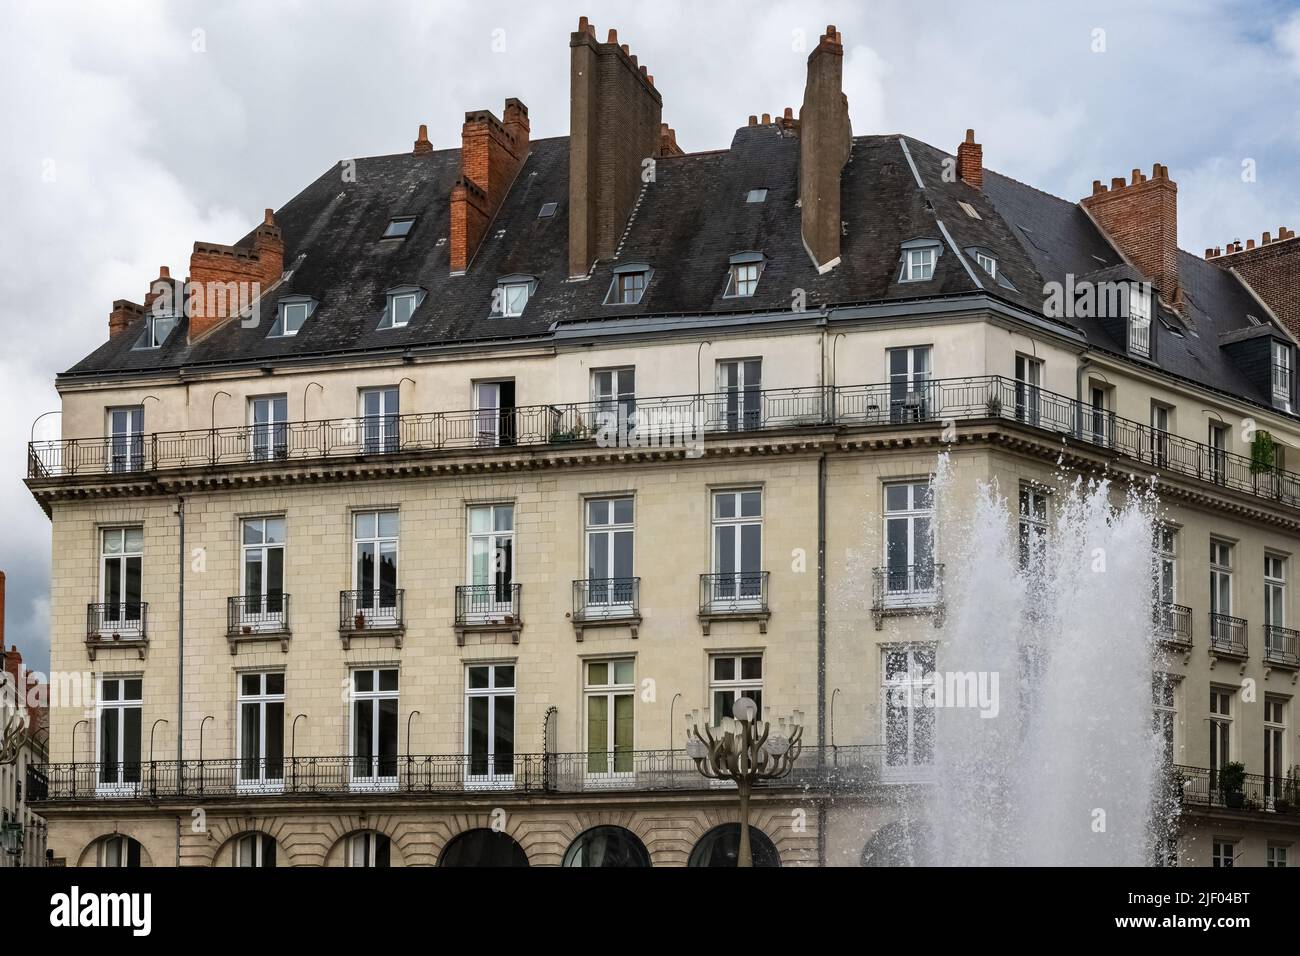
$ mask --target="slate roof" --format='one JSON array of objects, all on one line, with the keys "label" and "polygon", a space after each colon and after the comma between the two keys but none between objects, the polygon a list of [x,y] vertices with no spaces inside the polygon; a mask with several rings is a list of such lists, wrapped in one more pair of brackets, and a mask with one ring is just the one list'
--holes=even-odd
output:
[{"label": "slate roof", "polygon": [[[943,176],[952,155],[911,138],[891,134],[856,137],[842,180],[842,263],[819,276],[802,244],[798,201],[798,134],[770,125],[741,127],[727,150],[659,158],[654,182],[645,185],[614,260],[598,262],[584,281],[567,278],[568,138],[538,139],[464,276],[449,272],[449,194],[460,169],[459,149],[358,159],[353,182],[335,165],[275,213],[284,237],[287,278],[265,294],[258,328],[232,320],[190,346],[183,321],[160,350],[136,350],[144,319],[60,376],[70,378],[228,364],[255,365],[327,355],[520,340],[548,341],[555,323],[666,315],[715,315],[789,310],[794,289],[804,289],[807,307],[966,295],[981,292],[1041,315],[1045,283],[1110,278],[1139,280],[1080,207],[986,169],[983,192]],[[1164,311],[1154,327],[1158,364],[1169,373],[1266,405],[1270,398],[1244,377],[1220,347],[1220,336],[1251,325],[1246,314],[1263,312],[1235,275],[1181,251],[1178,264],[1187,304],[1186,321]],[[489,307],[499,278],[518,273],[536,276],[537,288],[520,318],[493,317]],[[755,296],[724,298],[729,256],[749,249],[763,252],[766,265]],[[604,305],[615,266],[646,262],[656,270],[640,304]],[[901,243],[928,238],[942,243],[933,280],[917,283],[899,282]],[[319,305],[296,337],[267,338],[280,297],[310,295]],[[428,294],[406,328],[379,330],[388,290],[403,285],[421,286]],[[1092,319],[1057,320],[1100,349],[1122,354],[1125,348]],[[997,258],[1002,284],[954,254],[948,239],[961,249],[986,249]],[[390,218],[416,215],[412,231],[402,240],[380,239]],[[746,194],[755,187],[768,189],[765,203],[746,203]],[[546,202],[559,203],[552,218],[537,217]]]}]

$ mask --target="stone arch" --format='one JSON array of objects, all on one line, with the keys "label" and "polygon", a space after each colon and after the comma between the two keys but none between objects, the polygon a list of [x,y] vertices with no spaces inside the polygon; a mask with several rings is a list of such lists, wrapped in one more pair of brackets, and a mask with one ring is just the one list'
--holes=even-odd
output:
[{"label": "stone arch", "polygon": [[[643,841],[629,828],[612,824],[600,824],[581,831],[570,843],[565,853],[562,865],[575,866],[589,866],[648,867],[652,865],[648,850]],[[603,862],[594,858],[602,853],[602,844],[604,853]]]},{"label": "stone arch", "polygon": [[450,857],[456,853],[456,848],[480,841],[487,844],[492,857],[492,863],[467,863],[462,861],[459,865],[515,865],[530,866],[530,860],[521,843],[503,829],[497,829],[480,827],[466,830],[456,835],[444,846],[439,858],[439,866],[450,865]]},{"label": "stone arch", "polygon": [[[706,832],[693,848],[687,866],[736,866],[736,862],[741,825],[737,822],[725,822]],[[779,852],[775,844],[763,830],[751,823],[749,827],[753,866],[779,867],[781,863]]]},{"label": "stone arch", "polygon": [[[646,816],[640,828],[632,827],[648,848],[654,866],[686,866],[694,847],[706,833],[723,824],[737,822],[737,813],[733,803],[679,813],[660,810]],[[817,861],[816,816],[805,807],[797,804],[769,804],[765,802],[751,807],[750,824],[764,833],[775,845],[783,866],[815,865]]]},{"label": "stone arch", "polygon": [[103,841],[120,837],[126,837],[136,842],[140,847],[140,867],[151,867],[155,865],[144,841],[140,839],[137,835],[129,830],[118,829],[112,832],[103,833],[93,839],[83,847],[78,857],[76,867],[97,867],[99,847]]},{"label": "stone arch", "polygon": [[277,866],[289,866],[320,865],[313,852],[311,844],[304,848],[301,837],[305,832],[301,826],[294,826],[292,821],[275,817],[248,816],[223,818],[218,819],[210,825],[198,856],[202,862],[198,865],[219,866],[232,865],[234,841],[236,837],[253,832],[264,834],[271,837],[277,845]]},{"label": "stone arch", "polygon": [[507,812],[503,818],[490,813],[459,813],[440,816],[434,820],[432,827],[424,831],[425,842],[412,848],[412,852],[407,858],[407,865],[438,865],[444,850],[455,838],[468,831],[478,829],[498,829],[508,835],[523,849],[530,865],[546,865],[538,857],[547,855],[545,847],[553,842],[553,832],[548,828],[540,826],[537,818],[524,813]]},{"label": "stone arch", "polygon": [[383,834],[390,840],[391,868],[411,865],[408,860],[409,831],[397,820],[388,816],[373,818],[354,815],[338,818],[328,829],[328,836],[331,842],[324,856],[323,865],[329,867],[347,867],[347,849],[350,838],[357,834],[368,832]]}]

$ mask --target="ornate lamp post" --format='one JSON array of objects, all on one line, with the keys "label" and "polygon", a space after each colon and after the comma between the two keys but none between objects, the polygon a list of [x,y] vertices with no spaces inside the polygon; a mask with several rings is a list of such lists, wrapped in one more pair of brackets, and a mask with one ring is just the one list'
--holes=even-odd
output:
[{"label": "ornate lamp post", "polygon": [[802,749],[803,713],[796,710],[791,718],[779,718],[776,734],[768,722],[757,719],[758,706],[751,698],[741,696],[732,705],[733,717],[724,718],[719,726],[710,727],[702,723],[698,711],[687,714],[687,753],[700,773],[707,778],[731,780],[737,784],[740,803],[740,838],[737,861],[737,867],[753,867],[749,831],[749,800],[754,782],[783,778],[790,773]]}]

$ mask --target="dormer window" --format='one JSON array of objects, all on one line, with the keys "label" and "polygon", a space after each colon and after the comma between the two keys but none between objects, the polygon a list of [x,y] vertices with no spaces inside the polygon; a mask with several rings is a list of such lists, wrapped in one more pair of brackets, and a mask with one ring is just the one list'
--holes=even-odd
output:
[{"label": "dormer window", "polygon": [[605,305],[634,305],[640,302],[649,283],[653,270],[646,264],[637,263],[624,265],[615,268],[613,278],[605,301]]},{"label": "dormer window", "polygon": [[755,292],[765,264],[764,255],[759,252],[751,251],[734,254],[730,259],[729,275],[724,297],[751,297]]},{"label": "dormer window", "polygon": [[1272,391],[1274,405],[1290,412],[1291,405],[1292,379],[1292,349],[1290,345],[1284,342],[1274,340],[1272,344]]},{"label": "dormer window", "polygon": [[998,273],[997,260],[992,256],[982,252],[976,252],[975,256],[977,265],[993,279],[997,279]]},{"label": "dormer window", "polygon": [[492,315],[503,317],[521,317],[536,286],[536,278],[528,275],[513,275],[500,278],[493,294]]},{"label": "dormer window", "polygon": [[145,329],[140,339],[134,348],[143,350],[161,348],[171,333],[176,327],[180,318],[174,314],[158,314],[150,310],[146,316]]},{"label": "dormer window", "polygon": [[269,334],[270,337],[284,337],[296,335],[313,312],[317,304],[311,299],[303,295],[281,299],[278,305],[278,311],[277,318]]},{"label": "dormer window", "polygon": [[403,328],[408,325],[414,313],[423,300],[424,290],[417,287],[405,286],[388,290],[385,313],[379,327],[380,329]]},{"label": "dormer window", "polygon": [[933,278],[938,257],[942,253],[938,240],[924,239],[906,241],[902,248],[902,263],[899,278],[899,282],[912,282],[927,281]]},{"label": "dormer window", "polygon": [[414,225],[415,217],[398,217],[391,219],[388,223],[382,236],[383,239],[405,238],[410,232]]},{"label": "dormer window", "polygon": [[1128,349],[1130,354],[1140,357],[1149,358],[1151,353],[1151,325],[1152,303],[1150,291],[1135,283],[1130,288],[1128,299]]}]

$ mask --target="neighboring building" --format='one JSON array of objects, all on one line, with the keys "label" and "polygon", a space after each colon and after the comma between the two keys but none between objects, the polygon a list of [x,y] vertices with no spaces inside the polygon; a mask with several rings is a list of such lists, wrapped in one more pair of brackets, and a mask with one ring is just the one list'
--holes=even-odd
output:
[{"label": "neighboring building", "polygon": [[0,682],[0,767],[0,867],[45,866],[46,828],[44,820],[31,809],[33,795],[29,789],[29,768],[43,766],[48,759],[44,708],[32,702],[40,696],[29,693],[34,689],[34,677],[23,669],[21,654],[16,645],[5,651],[4,621],[6,576],[0,571]]},{"label": "neighboring building", "polygon": [[[530,141],[526,106],[466,113],[461,150],[433,150],[423,128],[411,151],[333,166],[235,247],[196,242],[185,284],[163,269],[143,304],[114,302],[109,341],[59,377],[64,439],[33,446],[28,484],[54,525],[53,672],[94,671],[96,706],[52,708],[52,764],[40,772],[53,852],[74,865],[401,865],[481,862],[706,864],[727,857],[735,794],[702,782],[681,750],[686,711],[725,714],[738,693],[754,697],[768,717],[804,712],[806,752],[791,780],[755,794],[756,857],[789,865],[884,860],[904,806],[926,786],[931,753],[918,714],[883,706],[888,687],[931,680],[942,626],[942,552],[931,549],[928,479],[940,450],[950,451],[958,494],[990,479],[1026,492],[1024,542],[1045,531],[1050,501],[1037,495],[1059,467],[1157,476],[1167,514],[1162,634],[1170,654],[1154,700],[1171,762],[1185,769],[1184,863],[1278,864],[1294,853],[1300,822],[1285,786],[1296,755],[1297,602],[1290,581],[1300,536],[1295,369],[1296,282],[1300,244],[1288,230],[1263,246],[1198,258],[1176,248],[1176,187],[1163,166],[1066,202],[988,170],[970,131],[954,156],[904,135],[851,135],[841,84],[842,43],[832,27],[812,53],[800,116],[751,117],[726,150],[684,154],[664,123],[655,80],[613,37],[601,43],[584,19],[572,37],[570,136]],[[1055,308],[1052,289],[1130,290],[1133,307],[1096,318]],[[1238,759],[1249,772],[1238,809],[1216,781]],[[251,317],[227,299],[259,283]],[[1244,418],[1272,437],[1243,445]],[[944,443],[944,422],[956,420],[961,441]]]}]

